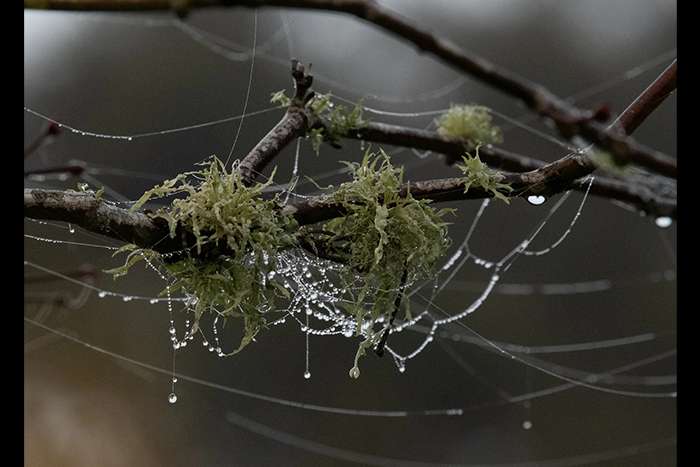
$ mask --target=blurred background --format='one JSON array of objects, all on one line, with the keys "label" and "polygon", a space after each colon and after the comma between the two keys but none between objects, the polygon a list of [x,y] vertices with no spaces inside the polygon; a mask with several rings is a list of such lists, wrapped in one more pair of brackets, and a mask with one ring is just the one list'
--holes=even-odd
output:
[{"label": "blurred background", "polygon": [[[176,384],[177,403],[169,404],[170,377],[67,341],[28,323],[25,327],[25,465],[185,466],[234,465],[401,465],[405,464],[675,466],[676,403],[674,398],[639,397],[639,393],[675,391],[675,385],[595,384],[637,395],[613,394],[579,386],[550,390],[567,383],[474,343],[464,327],[451,326],[400,374],[390,357],[365,356],[359,380],[348,378],[357,341],[340,337],[310,337],[310,378],[305,380],[305,338],[296,326],[277,326],[259,336],[256,343],[234,358],[218,359],[197,342],[176,353],[176,372],[216,384],[218,388],[181,380]],[[170,14],[76,13],[25,11],[24,98],[26,108],[87,132],[116,135],[158,134],[131,140],[98,138],[66,131],[25,160],[25,171],[82,162],[87,168],[83,181],[63,174],[26,178],[25,187],[74,188],[79,181],[106,187],[105,196],[119,201],[137,199],[144,190],[213,154],[226,158],[238,128],[239,120],[172,133],[157,133],[242,114],[253,62],[248,112],[269,109],[271,92],[291,88],[289,57],[313,64],[314,88],[376,109],[408,113],[447,108],[452,103],[478,103],[516,119],[528,114],[520,105],[376,28],[346,15],[301,10],[228,8],[193,12],[183,24]],[[559,346],[634,337],[592,349],[530,355],[558,373],[577,368],[576,379],[630,365],[625,376],[675,376],[676,285],[675,278],[676,224],[662,230],[651,219],[592,196],[565,242],[547,255],[521,258],[501,278],[501,286],[464,323],[488,339],[525,346]],[[607,102],[615,113],[621,112],[676,55],[676,2],[667,0],[506,1],[386,0],[382,3],[467,49],[588,107]],[[167,305],[108,297],[25,265],[25,316],[113,353],[170,371],[172,365]],[[101,271],[121,264],[108,250],[25,239],[25,260],[103,289],[131,295],[157,296],[164,283],[154,272],[140,267],[117,282]],[[518,198],[509,205],[493,202],[481,219],[471,241],[472,252],[487,258],[501,258],[530,232],[555,200],[536,207]],[[338,161],[361,158],[361,142],[344,141],[341,151],[324,145],[317,157],[306,140],[300,146],[299,172],[327,184],[345,181]],[[325,413],[276,404],[231,393],[223,387],[312,404],[366,410],[414,410],[462,408],[462,416],[372,417]],[[490,272],[468,262],[434,303],[453,315],[468,306],[486,286]],[[640,142],[676,156],[676,97],[674,93],[634,134]],[[503,148],[536,158],[553,161],[566,153],[560,146],[521,128],[505,130]],[[402,151],[392,157],[412,181],[456,174],[440,156]],[[233,157],[242,157],[281,118],[280,110],[245,117]],[[71,226],[25,221],[25,233],[44,238],[117,245]],[[560,237],[575,214],[583,195],[575,191],[547,225],[532,247],[544,248]],[[480,205],[479,201],[448,204],[458,210],[450,230],[455,245],[461,242]],[[391,116],[366,113],[367,118],[419,128],[429,127],[435,116]],[[294,144],[276,159],[278,183],[292,177]],[[47,123],[35,114],[25,111],[25,143],[31,142]],[[408,352],[425,337],[420,333],[404,332],[391,344]],[[315,192],[313,183],[299,186],[298,193]],[[536,121],[523,120],[540,131],[551,131]]]}]

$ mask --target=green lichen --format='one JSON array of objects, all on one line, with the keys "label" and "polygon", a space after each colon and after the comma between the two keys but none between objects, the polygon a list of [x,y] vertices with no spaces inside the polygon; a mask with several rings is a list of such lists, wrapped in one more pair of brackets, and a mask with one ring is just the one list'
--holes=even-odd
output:
[{"label": "green lichen", "polygon": [[503,140],[502,133],[499,127],[492,124],[492,117],[487,107],[475,105],[452,105],[448,111],[442,115],[436,120],[437,130],[440,135],[444,137],[467,140],[470,147],[474,147],[486,144],[500,144]]},{"label": "green lichen", "polygon": [[[173,200],[169,206],[150,215],[168,221],[171,238],[181,227],[193,233],[196,241],[192,252],[176,260],[163,262],[175,281],[169,289],[194,296],[195,327],[204,313],[210,310],[225,319],[238,318],[243,320],[243,337],[236,352],[244,348],[267,323],[266,314],[260,310],[273,308],[276,299],[287,296],[287,291],[275,281],[265,279],[268,272],[274,268],[274,259],[277,252],[296,243],[295,232],[297,226],[293,218],[280,214],[276,199],[264,200],[261,195],[265,187],[272,183],[272,177],[265,183],[249,187],[244,184],[242,177],[234,167],[229,173],[220,160],[214,157],[202,164],[202,170],[182,174],[147,191],[131,209],[136,210],[152,198],[176,195],[184,196]],[[116,276],[122,275],[145,254],[147,258],[158,257],[157,253],[145,249],[127,248],[130,253],[124,265],[111,271]]]},{"label": "green lichen", "polygon": [[[244,348],[270,322],[275,310],[285,308],[278,303],[290,300],[289,291],[268,273],[275,269],[274,259],[282,249],[299,246],[301,236],[313,231],[322,233],[323,240],[337,250],[346,267],[337,270],[338,280],[344,284],[344,301],[337,303],[356,323],[356,336],[362,336],[350,375],[355,379],[360,373],[358,362],[365,352],[378,344],[396,309],[395,303],[406,287],[418,280],[432,277],[438,260],[445,254],[450,242],[444,217],[450,210],[432,208],[429,200],[416,200],[404,185],[404,168],[395,168],[384,151],[377,154],[367,151],[360,163],[347,163],[352,178],[327,195],[325,201],[339,205],[344,215],[318,225],[300,229],[291,216],[284,215],[276,198],[264,200],[261,195],[272,179],[265,183],[247,187],[235,167],[229,172],[216,157],[204,163],[200,170],[184,173],[147,191],[131,208],[136,211],[151,199],[175,196],[170,205],[148,215],[168,222],[171,237],[190,231],[195,241],[190,249],[167,258],[152,250],[127,245],[116,253],[127,255],[123,265],[110,271],[115,277],[124,276],[139,260],[160,261],[173,279],[169,292],[181,292],[193,298],[190,304],[194,311],[193,329],[197,330],[203,314],[210,312],[227,320],[240,319],[243,337],[235,353]],[[380,329],[375,329],[377,322],[383,323]]]},{"label": "green lichen", "polygon": [[[403,293],[401,279],[405,275],[408,283],[431,276],[438,260],[445,254],[450,242],[447,232],[447,224],[442,218],[452,210],[431,208],[429,200],[417,200],[408,192],[401,193],[403,182],[403,168],[395,168],[382,150],[378,155],[367,151],[361,163],[347,163],[353,179],[342,184],[327,199],[341,206],[347,215],[328,221],[324,226],[325,231],[332,233],[331,243],[345,247],[350,275],[360,274],[363,280],[356,292],[354,304],[347,307],[347,311],[356,318],[356,335],[365,321],[384,317],[384,323],[388,322],[394,310],[393,304],[397,294]],[[358,374],[357,361],[367,348],[377,343],[381,333],[369,330],[364,342],[360,346],[351,375]],[[372,302],[370,307],[362,306],[367,300]],[[347,277],[349,283],[353,277]]]},{"label": "green lichen", "polygon": [[[367,123],[363,116],[363,108],[360,102],[351,108],[333,103],[332,96],[329,92],[328,94],[315,94],[306,106],[314,117],[322,124],[309,130],[306,137],[310,139],[314,151],[318,154],[322,143],[326,142],[334,146],[338,145],[341,138],[351,131],[365,127]],[[286,95],[285,90],[272,93],[271,102],[281,106],[286,107],[292,104],[292,99]]]},{"label": "green lichen", "polygon": [[513,190],[511,186],[502,182],[503,176],[489,167],[479,159],[478,146],[473,157],[467,153],[466,156],[462,157],[464,163],[455,165],[464,175],[463,181],[465,188],[465,194],[473,185],[491,193],[494,197],[503,201],[508,204],[510,200],[503,192],[510,192]]},{"label": "green lichen", "polygon": [[588,153],[588,156],[593,163],[600,169],[611,173],[618,176],[622,176],[629,175],[632,164],[618,161],[611,153],[598,149],[594,149]]}]

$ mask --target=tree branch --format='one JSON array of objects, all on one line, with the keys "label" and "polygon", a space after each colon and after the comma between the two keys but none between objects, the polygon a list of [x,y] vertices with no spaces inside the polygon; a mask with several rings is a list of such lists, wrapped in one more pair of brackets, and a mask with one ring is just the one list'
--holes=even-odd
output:
[{"label": "tree branch", "polygon": [[295,96],[282,119],[257,144],[240,163],[238,169],[248,183],[252,183],[258,174],[291,142],[298,137],[304,135],[308,126],[309,120],[305,105],[313,95],[309,90],[313,81],[312,76],[307,74],[303,65],[293,58],[292,63],[292,74],[295,84]]},{"label": "tree branch", "polygon": [[672,63],[660,74],[655,81],[650,84],[620,116],[617,123],[619,123],[627,134],[632,134],[638,127],[669,95],[675,91],[677,79],[677,60],[674,59]]},{"label": "tree branch", "polygon": [[399,14],[382,6],[371,0],[184,0],[178,3],[171,0],[25,0],[25,7],[73,10],[175,10],[178,5],[178,13],[183,9],[222,6],[236,6],[261,7],[270,6],[315,9],[342,12],[354,15],[412,43],[420,50],[431,53],[450,65],[507,94],[522,101],[535,112],[554,121],[560,132],[567,138],[580,135],[614,154],[621,161],[632,162],[669,177],[676,178],[677,174],[676,160],[662,153],[643,146],[631,138],[605,126],[598,121],[602,113],[582,110],[559,98],[542,86],[529,81],[478,56],[466,53],[453,43],[423,30]]},{"label": "tree branch", "polygon": [[140,212],[133,212],[107,204],[93,194],[79,192],[36,189],[24,189],[24,216],[36,219],[62,221],[77,225],[89,231],[129,243],[133,243],[145,248],[150,248],[162,253],[176,251],[192,244],[169,238],[167,223],[150,218],[147,214]]}]

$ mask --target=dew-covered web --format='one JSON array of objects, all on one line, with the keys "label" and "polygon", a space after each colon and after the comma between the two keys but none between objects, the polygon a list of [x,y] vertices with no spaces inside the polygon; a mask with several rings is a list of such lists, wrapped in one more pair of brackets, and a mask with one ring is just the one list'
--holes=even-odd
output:
[{"label": "dew-covered web", "polygon": [[[299,409],[348,416],[380,417],[455,416],[512,404],[522,404],[578,387],[628,398],[675,398],[676,375],[639,376],[631,371],[675,356],[675,348],[594,371],[565,366],[547,359],[554,354],[614,350],[664,339],[674,334],[669,329],[561,344],[525,345],[487,337],[470,325],[470,316],[481,311],[492,296],[580,296],[675,281],[675,259],[667,270],[615,278],[553,282],[510,282],[507,277],[513,264],[530,261],[535,269],[539,258],[564,248],[575,234],[579,221],[586,217],[590,191],[597,181],[591,176],[585,179],[582,192],[569,191],[548,200],[541,196],[526,197],[536,213],[521,221],[521,237],[493,257],[480,254],[473,241],[488,222],[487,215],[496,201],[483,199],[464,231],[451,230],[454,245],[432,278],[426,281],[406,280],[400,290],[405,306],[410,306],[412,317],[390,323],[383,317],[360,321],[343,310],[344,304],[355,303],[364,284],[361,274],[348,274],[347,266],[313,256],[301,248],[291,248],[261,259],[269,268],[258,278],[262,284],[273,280],[289,292],[289,300],[280,309],[264,305],[259,311],[268,317],[269,326],[295,327],[304,340],[304,379],[312,379],[311,354],[322,339],[348,339],[358,343],[385,332],[390,336],[385,348],[399,373],[405,372],[414,359],[435,357],[422,354],[437,343],[455,364],[494,393],[495,400],[466,404],[457,400],[448,407],[379,410],[314,404],[225,385],[176,371],[176,355],[195,345],[203,346],[213,356],[222,358],[236,355],[237,341],[228,339],[219,309],[196,322],[193,318],[198,297],[192,294],[174,295],[170,290],[174,280],[162,264],[144,256],[146,270],[162,284],[150,294],[130,293],[106,287],[94,279],[103,271],[70,275],[35,258],[24,258],[28,281],[37,275],[77,286],[78,293],[43,291],[35,286],[25,293],[25,322],[51,336],[63,338],[107,356],[169,377],[168,402],[178,402],[177,382],[184,381],[247,398]],[[148,138],[154,140],[218,125],[235,124],[226,161],[240,155],[239,138],[249,120],[281,110],[277,106],[248,110],[258,60],[289,69],[289,61],[273,53],[282,41],[290,56],[294,51],[293,24],[284,12],[279,15],[281,27],[267,38],[258,37],[258,17],[255,13],[250,46],[245,46],[181,20],[141,19],[132,16],[84,15],[86,21],[104,22],[131,28],[142,27],[171,29],[202,46],[206,52],[249,68],[247,86],[242,87],[243,112],[214,120],[194,122],[174,128],[148,128],[128,134],[98,130],[76,122],[63,122],[52,117],[51,109],[24,108],[27,115],[58,125],[71,135],[125,145]],[[79,336],[63,326],[46,324],[61,308],[78,309],[85,306],[93,294],[99,299],[121,301],[124,306],[141,301],[164,313],[164,330],[172,343],[172,363],[168,368],[112,351]],[[371,119],[397,119],[411,127],[431,129],[435,117],[449,109],[432,103],[453,94],[468,81],[463,77],[410,97],[368,95],[349,84],[313,68],[315,80],[330,90],[336,103],[355,104],[362,96],[364,113]],[[528,370],[558,380],[554,385],[517,393],[482,376],[452,345],[471,345]],[[310,145],[300,138],[292,146],[292,170],[278,174],[266,191],[279,194],[284,204],[319,193],[316,186],[344,179],[350,169],[344,168],[306,174],[304,160],[312,156]],[[26,219],[25,241],[55,245],[58,249],[71,245],[87,258],[94,249],[116,252],[122,244],[69,224]],[[135,203],[104,180],[137,179],[147,183],[160,182],[173,174],[149,173],[116,164],[112,166],[76,159],[68,162],[85,168],[77,177],[89,189],[104,188],[104,202],[126,208]],[[369,456],[333,448],[284,433],[230,412],[229,422],[278,441],[329,456],[374,465],[391,465],[398,460]],[[563,154],[588,150],[565,141],[555,134],[529,125],[533,117],[490,110],[505,132],[521,131]],[[677,53],[673,49],[568,96],[571,101],[592,97],[642,76],[668,62]],[[614,459],[670,444],[666,440],[584,456],[544,461],[533,465],[583,465],[599,459]],[[420,168],[439,162],[433,153],[392,147],[386,153],[410,157],[402,164],[409,177],[420,175]],[[41,188],[59,188],[75,184],[75,176],[68,173],[35,173],[26,176],[27,183]],[[660,184],[675,193],[675,185],[640,170],[630,176]],[[440,302],[445,293],[458,291],[469,296],[463,304]],[[396,111],[381,107],[422,104],[425,111]],[[35,339],[25,344],[25,352],[36,352],[43,344]],[[483,275],[483,281],[462,280],[466,270]],[[671,226],[670,218],[658,218],[655,223],[662,230]],[[357,368],[357,360],[348,355],[346,369]],[[565,224],[552,231],[552,225],[563,219]],[[662,232],[662,241],[672,257],[672,252]],[[554,240],[538,241],[544,232]],[[525,419],[523,429],[532,429],[532,423]]]}]

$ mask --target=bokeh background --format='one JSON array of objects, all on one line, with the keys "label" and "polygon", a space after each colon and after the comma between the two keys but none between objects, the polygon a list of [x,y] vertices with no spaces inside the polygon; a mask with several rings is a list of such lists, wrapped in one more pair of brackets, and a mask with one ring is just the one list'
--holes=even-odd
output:
[{"label": "bokeh background", "polygon": [[[176,371],[201,379],[261,394],[329,406],[383,410],[487,406],[465,411],[463,416],[383,418],[318,413],[264,402],[181,380],[176,386],[178,403],[168,404],[169,377],[114,359],[25,324],[25,464],[35,466],[354,465],[376,462],[346,452],[434,464],[516,465],[610,451],[632,454],[639,447],[662,440],[664,447],[594,464],[604,466],[675,466],[676,399],[625,397],[578,387],[529,401],[492,406],[505,394],[515,396],[555,386],[564,382],[467,342],[439,339],[399,373],[390,358],[364,357],[359,381],[347,378],[357,342],[343,337],[310,338],[311,379],[304,379],[304,338],[297,327],[274,327],[235,358],[218,359],[197,344],[177,352]],[[254,10],[232,8],[193,12],[182,26],[169,14],[104,14],[25,11],[24,106],[72,126],[97,133],[128,135],[180,127],[241,114],[252,64],[245,52],[253,43]],[[464,322],[489,339],[529,346],[568,344],[652,333],[655,339],[633,345],[536,356],[547,361],[589,373],[606,370],[674,350],[676,325],[675,226],[660,230],[651,219],[592,197],[567,241],[547,256],[522,258],[501,278],[504,284],[529,285],[535,293],[519,295],[517,287],[502,288]],[[676,45],[676,2],[667,0],[505,1],[394,0],[382,2],[457,44],[568,97],[583,92],[582,106],[606,103],[618,113],[671,61]],[[411,112],[447,108],[450,103],[479,102],[513,118],[524,115],[522,106],[374,27],[342,14],[268,8],[257,10],[257,46],[248,111],[270,108],[270,93],[290,87],[289,56],[313,63],[316,89],[384,110]],[[127,141],[86,137],[67,131],[25,161],[25,169],[56,166],[78,159],[88,164],[92,186],[107,185],[107,195],[134,199],[161,179],[172,177],[212,154],[227,156],[239,122]],[[26,283],[25,315],[105,349],[162,368],[172,368],[166,306],[89,295],[75,310],[61,305],[61,297],[76,297],[82,289],[63,280]],[[25,259],[55,271],[70,272],[90,264],[98,287],[129,294],[156,295],[164,284],[153,272],[141,268],[118,282],[100,271],[120,263],[107,252],[84,247],[50,244],[26,239]],[[488,258],[500,257],[526,236],[554,200],[537,207],[517,199],[508,206],[492,202],[471,241],[473,252]],[[672,95],[635,133],[640,141],[674,156],[676,151],[676,96]],[[468,264],[435,302],[452,314],[466,307],[486,285],[488,272]],[[340,160],[359,160],[361,143],[347,140],[340,151],[324,146],[317,157],[308,143],[301,144],[300,173],[313,177],[338,168]],[[506,132],[504,148],[550,161],[562,156],[562,148],[517,127]],[[393,159],[415,180],[456,174],[439,156],[400,152]],[[234,155],[242,157],[280,118],[280,111],[245,118]],[[559,237],[575,213],[582,194],[574,193],[534,244],[544,247]],[[26,234],[93,243],[99,241],[82,231],[24,221]],[[461,202],[449,232],[458,243],[478,209],[479,202]],[[628,372],[634,375],[675,375],[673,356]],[[599,292],[558,294],[550,284],[567,284],[605,280]],[[28,187],[70,188],[80,180],[56,176],[25,181]],[[276,160],[279,183],[289,180],[294,158],[293,145]],[[400,118],[367,114],[371,119],[425,128],[434,117]],[[25,142],[32,140],[46,122],[25,112]],[[406,350],[420,342],[421,334],[404,333],[394,344]],[[613,386],[621,390],[665,391],[669,386]],[[550,465],[593,465],[594,457],[573,463],[563,460]],[[346,451],[319,453],[317,443]],[[25,276],[36,278],[42,272],[25,266]],[[340,174],[322,180],[324,184],[344,181]],[[314,186],[306,183],[298,192],[314,192]],[[454,327],[444,331],[466,334],[465,328]],[[295,436],[280,443],[280,432]],[[551,131],[537,122],[528,122],[540,130]],[[262,433],[259,423],[275,431]]]}]

